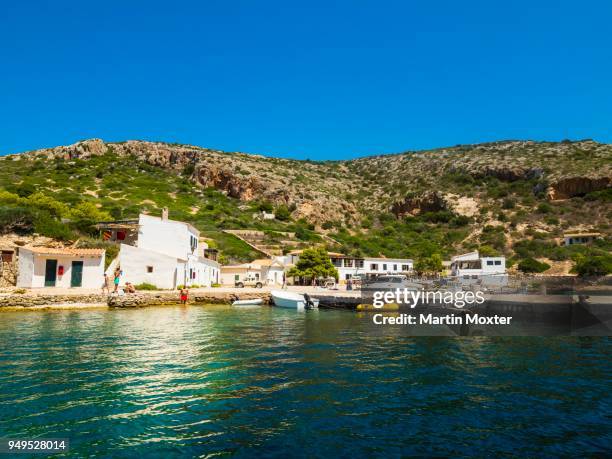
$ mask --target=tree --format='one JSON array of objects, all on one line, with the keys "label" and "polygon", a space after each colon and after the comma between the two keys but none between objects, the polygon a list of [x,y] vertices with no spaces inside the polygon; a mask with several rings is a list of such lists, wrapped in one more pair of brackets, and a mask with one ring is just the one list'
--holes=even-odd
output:
[{"label": "tree", "polygon": [[582,277],[593,276],[602,276],[612,274],[612,255],[608,254],[603,254],[599,255],[595,255],[579,256],[572,270],[574,272]]},{"label": "tree", "polygon": [[75,227],[81,231],[91,233],[93,233],[95,224],[100,221],[110,220],[111,216],[106,212],[99,209],[92,203],[87,202],[80,203],[70,211],[70,217]]},{"label": "tree", "polygon": [[546,263],[542,262],[530,257],[520,261],[517,266],[520,271],[524,273],[540,273],[550,269],[551,266]]},{"label": "tree", "polygon": [[499,256],[499,252],[495,249],[492,247],[488,245],[483,245],[478,248],[478,251],[481,257],[494,257]]},{"label": "tree", "polygon": [[415,271],[419,273],[427,273],[440,272],[443,270],[443,266],[442,259],[441,255],[436,253],[428,257],[424,257],[417,260],[414,267]]},{"label": "tree", "polygon": [[260,211],[271,212],[273,211],[273,206],[270,202],[266,201],[264,201],[259,204],[259,209]]},{"label": "tree", "polygon": [[28,204],[34,207],[48,211],[52,216],[60,218],[63,216],[68,214],[68,206],[61,202],[56,200],[52,197],[48,195],[41,192],[37,192],[30,195],[27,199]]},{"label": "tree", "polygon": [[284,205],[281,205],[276,209],[275,214],[276,219],[277,219],[281,221],[287,221],[290,219],[291,215],[288,208]]},{"label": "tree", "polygon": [[290,269],[287,274],[290,277],[297,277],[307,279],[311,281],[320,277],[333,277],[338,280],[338,272],[331,262],[329,256],[324,248],[311,248],[303,250],[296,265],[296,266]]}]

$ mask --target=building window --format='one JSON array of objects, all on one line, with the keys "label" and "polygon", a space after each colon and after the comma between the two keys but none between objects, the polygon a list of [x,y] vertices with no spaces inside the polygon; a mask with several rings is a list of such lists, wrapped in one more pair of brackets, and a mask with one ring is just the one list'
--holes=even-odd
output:
[{"label": "building window", "polygon": [[378,269],[378,264],[374,263],[373,262],[370,266],[372,271],[377,271]]},{"label": "building window", "polygon": [[493,260],[487,260],[487,265],[489,266],[493,266],[494,264]]},{"label": "building window", "polygon": [[332,258],[331,260],[334,267],[342,267],[342,259],[338,258]]},{"label": "building window", "polygon": [[393,270],[396,271],[397,271],[397,264],[394,264],[393,266]]},{"label": "building window", "polygon": [[153,273],[153,266],[147,266],[146,269],[147,273]]},{"label": "building window", "polygon": [[13,259],[13,251],[2,251],[1,254],[0,261],[6,263],[11,263]]},{"label": "building window", "polygon": [[351,279],[352,275],[353,274],[346,274],[345,277],[346,281],[347,280]]},{"label": "building window", "polygon": [[405,264],[403,265],[402,266],[402,271],[409,271],[410,269],[409,265]]},{"label": "building window", "polygon": [[357,259],[359,260],[355,260],[356,267],[359,268],[363,268],[364,266],[364,260],[362,259]]},{"label": "building window", "polygon": [[501,260],[495,260],[495,263],[494,264],[498,266],[502,265],[501,264]]},{"label": "building window", "polygon": [[352,259],[344,259],[344,267],[353,267],[354,263],[354,260]]},{"label": "building window", "polygon": [[385,264],[387,263],[383,264],[383,269],[382,267],[383,271],[385,271],[387,270],[387,264]]}]

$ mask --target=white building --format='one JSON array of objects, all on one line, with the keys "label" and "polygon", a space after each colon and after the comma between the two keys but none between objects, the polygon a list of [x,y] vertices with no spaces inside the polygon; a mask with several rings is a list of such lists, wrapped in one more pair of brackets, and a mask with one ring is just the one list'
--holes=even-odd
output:
[{"label": "white building", "polygon": [[38,247],[20,247],[19,252],[19,272],[16,286],[26,288],[59,287],[71,288],[101,288],[104,282],[105,249],[58,248]]},{"label": "white building", "polygon": [[578,244],[591,244],[597,239],[602,237],[601,233],[594,232],[590,233],[582,232],[577,232],[575,233],[565,233],[563,236],[563,245],[568,246]]},{"label": "white building", "polygon": [[[356,276],[362,276],[380,274],[391,274],[408,273],[412,271],[414,264],[412,259],[394,258],[356,257],[347,256],[340,253],[328,252],[331,262],[338,271],[339,277],[339,282],[343,283]],[[296,264],[302,251],[297,250],[291,252],[285,257],[287,264]]]},{"label": "white building", "polygon": [[505,257],[501,256],[497,257],[480,257],[479,252],[475,251],[466,254],[455,256],[451,258],[451,275],[466,281],[470,280],[493,284],[503,284],[507,283],[507,274]]},{"label": "white building", "polygon": [[251,262],[237,265],[227,265],[221,267],[221,284],[233,286],[240,282],[244,282],[248,279],[254,279],[261,282],[263,285],[278,286],[282,285],[285,268],[284,264],[277,259],[259,259]]},{"label": "white building", "polygon": [[98,225],[107,240],[121,242],[118,260],[110,266],[108,272],[112,273],[116,265],[120,266],[123,275],[122,282],[129,282],[133,284],[148,283],[163,289],[173,289],[179,285],[194,286],[209,286],[220,282],[220,264],[204,256],[208,246],[200,240],[200,232],[188,223],[168,219],[168,213],[165,208],[161,218],[144,214],[140,215],[137,221],[129,221],[102,223]]}]

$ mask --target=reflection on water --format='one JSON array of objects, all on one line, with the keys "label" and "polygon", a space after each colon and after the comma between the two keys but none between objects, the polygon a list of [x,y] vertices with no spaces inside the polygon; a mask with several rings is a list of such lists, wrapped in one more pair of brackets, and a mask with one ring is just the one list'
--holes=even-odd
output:
[{"label": "reflection on water", "polygon": [[612,452],[610,339],[605,337],[495,338],[408,337],[402,327],[373,328],[370,318],[343,311],[315,311],[303,313],[272,308],[241,310],[222,307],[166,308],[132,310],[58,311],[27,313],[0,314],[0,436],[69,437],[75,455],[126,457],[156,455],[160,457],[201,456],[221,454],[320,457],[437,454],[492,454],[536,455],[603,454]]}]

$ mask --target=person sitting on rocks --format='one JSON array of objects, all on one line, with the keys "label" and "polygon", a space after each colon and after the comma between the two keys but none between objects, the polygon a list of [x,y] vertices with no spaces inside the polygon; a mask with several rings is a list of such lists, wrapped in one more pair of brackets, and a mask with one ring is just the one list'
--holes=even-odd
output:
[{"label": "person sitting on rocks", "polygon": [[136,293],[136,289],[135,289],[134,285],[129,282],[126,282],[124,289],[126,293]]}]

